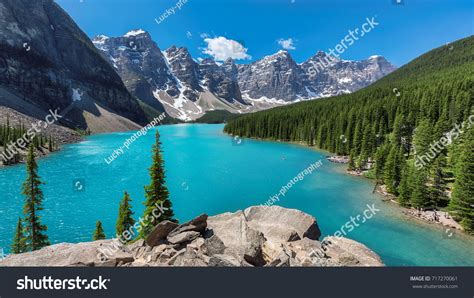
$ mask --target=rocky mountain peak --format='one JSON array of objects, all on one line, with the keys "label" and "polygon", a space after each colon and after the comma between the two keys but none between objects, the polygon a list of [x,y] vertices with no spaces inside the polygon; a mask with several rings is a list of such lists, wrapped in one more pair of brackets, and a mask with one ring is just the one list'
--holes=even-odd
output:
[{"label": "rocky mountain peak", "polygon": [[[179,117],[186,119],[191,114],[196,115],[208,109],[217,109],[216,105],[197,101],[205,91],[216,98],[211,100],[224,100],[224,106],[219,103],[219,108],[229,109],[234,112],[253,111],[291,102],[335,95],[352,92],[366,86],[395,69],[390,63],[380,56],[373,56],[361,61],[351,61],[343,60],[320,51],[301,64],[297,64],[287,50],[281,50],[249,64],[236,64],[232,58],[228,58],[222,63],[218,63],[211,58],[195,61],[186,47],[172,46],[162,53],[146,31],[137,28],[121,37],[113,38],[102,36],[93,39],[96,46],[104,52],[119,71],[125,82],[133,81],[125,74],[132,71],[136,76],[144,75],[144,80],[150,82],[154,99],[164,103],[165,108],[171,105],[174,111],[168,111],[172,114],[179,110]],[[117,52],[126,54],[129,63],[119,63]],[[193,102],[192,106],[184,107],[185,100]]]}]

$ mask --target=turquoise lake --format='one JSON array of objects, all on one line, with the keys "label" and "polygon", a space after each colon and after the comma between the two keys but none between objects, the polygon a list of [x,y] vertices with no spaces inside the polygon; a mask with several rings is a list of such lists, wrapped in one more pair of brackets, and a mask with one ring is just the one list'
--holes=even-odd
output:
[{"label": "turquoise lake", "polygon": [[[202,213],[213,215],[228,211],[235,211],[249,206],[263,204],[293,177],[318,160],[322,160],[322,166],[296,184],[276,204],[286,207],[299,209],[316,217],[323,235],[330,235],[339,230],[341,226],[373,204],[380,210],[375,216],[349,233],[347,237],[363,243],[380,255],[385,264],[395,266],[474,266],[474,238],[458,233],[449,238],[441,226],[420,223],[403,215],[397,207],[382,201],[380,195],[372,194],[373,182],[365,179],[344,174],[344,166],[326,162],[324,153],[297,145],[244,139],[240,144],[222,132],[223,125],[208,125],[185,124],[159,127],[166,165],[167,183],[176,216],[182,223]],[[59,152],[39,160],[39,174],[46,184],[42,186],[45,196],[42,220],[48,227],[48,235],[52,243],[90,241],[97,220],[102,220],[107,237],[113,237],[118,210],[118,203],[126,190],[130,193],[136,219],[143,213],[144,187],[149,182],[148,169],[151,163],[151,148],[154,141],[154,131],[138,139],[113,162],[107,165],[105,159],[134,132],[93,135],[81,143],[67,145]],[[23,198],[19,191],[26,174],[24,164],[0,169],[0,248],[8,253],[17,219],[22,213]],[[75,187],[76,181],[83,185],[81,190]]]}]

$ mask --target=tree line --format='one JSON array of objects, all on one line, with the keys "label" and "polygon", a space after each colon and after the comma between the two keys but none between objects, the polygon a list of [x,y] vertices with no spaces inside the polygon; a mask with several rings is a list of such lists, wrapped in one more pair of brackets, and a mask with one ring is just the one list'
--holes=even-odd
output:
[{"label": "tree line", "polygon": [[[18,126],[15,127],[11,125],[8,116],[5,123],[0,125],[0,148],[1,146],[0,154],[6,158],[0,158],[0,162],[5,165],[14,164],[19,162],[21,158],[21,153],[15,150],[10,150],[6,147],[10,144],[13,144],[27,135],[27,129],[24,124],[20,122]],[[28,148],[30,143],[38,150],[46,149],[51,152],[58,150],[59,147],[51,135],[47,136],[42,134],[35,134],[29,141]]]}]

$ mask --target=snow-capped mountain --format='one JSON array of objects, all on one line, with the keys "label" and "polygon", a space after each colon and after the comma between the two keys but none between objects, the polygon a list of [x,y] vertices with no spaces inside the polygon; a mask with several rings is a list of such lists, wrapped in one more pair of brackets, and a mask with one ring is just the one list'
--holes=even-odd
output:
[{"label": "snow-capped mountain", "polygon": [[321,51],[301,64],[296,63],[287,51],[281,51],[249,64],[236,64],[231,58],[220,64],[209,58],[196,62],[186,48],[174,46],[164,51],[159,48],[148,33],[142,30],[133,30],[120,37],[108,37],[101,35],[93,39],[93,43],[100,49],[120,75],[130,92],[148,104],[160,110],[164,110],[173,117],[188,121],[202,116],[206,111],[222,109],[236,113],[244,113],[305,100],[353,92],[368,85],[396,69],[382,56],[373,56],[363,61],[349,61],[330,56]]},{"label": "snow-capped mountain", "polygon": [[133,30],[123,36],[110,38],[101,34],[92,40],[95,45],[111,63],[123,80],[130,92],[149,105],[160,110],[165,110],[170,116],[186,121],[198,118],[208,110],[223,109],[233,112],[243,111],[248,104],[242,100],[237,81],[232,78],[212,60],[204,60],[201,64],[194,61],[186,48],[171,47],[164,52],[153,42],[149,34],[142,30]]}]

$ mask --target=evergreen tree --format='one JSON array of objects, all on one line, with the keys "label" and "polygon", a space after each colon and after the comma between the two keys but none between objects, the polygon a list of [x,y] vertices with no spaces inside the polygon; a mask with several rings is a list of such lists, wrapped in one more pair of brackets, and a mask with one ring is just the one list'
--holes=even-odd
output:
[{"label": "evergreen tree", "polygon": [[386,143],[381,146],[378,149],[375,156],[376,163],[375,166],[375,176],[378,181],[383,180],[384,168],[389,150],[390,148],[388,143]]},{"label": "evergreen tree", "polygon": [[398,187],[398,194],[399,192],[398,201],[401,206],[409,206],[412,192],[412,182],[413,168],[411,164],[412,163],[406,162],[402,165],[401,172],[401,179],[400,184]]},{"label": "evergreen tree", "polygon": [[447,176],[445,172],[446,164],[446,155],[442,154],[437,157],[433,163],[431,170],[432,172],[432,185],[430,188],[430,199],[433,206],[440,207],[444,207],[448,205],[449,199],[445,192],[447,188],[447,184],[446,179]]},{"label": "evergreen tree", "polygon": [[384,177],[384,183],[386,184],[388,191],[392,193],[397,194],[397,188],[400,181],[400,172],[399,155],[399,151],[395,145],[392,145],[385,164]]},{"label": "evergreen tree", "polygon": [[21,218],[19,218],[18,221],[15,232],[11,249],[12,249],[12,253],[16,254],[25,252],[27,251],[26,240],[24,233],[24,229]]},{"label": "evergreen tree", "polygon": [[349,157],[348,170],[351,171],[352,171],[356,169],[356,166],[354,160],[354,150],[352,150]]},{"label": "evergreen tree", "polygon": [[27,178],[23,184],[22,193],[25,197],[25,203],[23,209],[25,216],[25,223],[26,241],[27,249],[34,251],[50,244],[47,235],[45,234],[47,227],[41,224],[40,221],[39,211],[43,210],[42,204],[43,200],[43,194],[40,186],[42,183],[38,174],[38,167],[35,158],[34,149],[33,145],[30,145],[27,156],[26,165]]},{"label": "evergreen tree", "polygon": [[465,132],[464,140],[461,146],[461,150],[456,170],[456,179],[453,188],[452,198],[450,204],[450,208],[455,212],[455,216],[459,219],[462,226],[469,232],[474,233],[474,126]]},{"label": "evergreen tree", "polygon": [[135,221],[132,217],[133,214],[131,204],[131,199],[128,193],[126,191],[122,200],[120,203],[118,217],[116,225],[116,233],[118,237],[122,236],[125,231],[131,231],[132,228],[135,223]]},{"label": "evergreen tree", "polygon": [[[177,221],[173,219],[174,214],[172,210],[172,204],[169,198],[169,193],[165,183],[164,161],[162,155],[160,137],[158,130],[155,135],[156,140],[152,150],[152,165],[149,169],[151,180],[150,184],[145,187],[145,194],[146,200],[144,204],[145,205],[145,209],[143,218],[148,219],[152,219],[152,221],[147,223],[140,231],[140,238],[146,238],[151,232],[155,225],[164,220]],[[161,209],[159,218],[154,214],[154,210],[163,205],[163,213]]]},{"label": "evergreen tree", "polygon": [[93,235],[93,239],[94,241],[99,240],[106,239],[106,236],[103,229],[101,221],[97,221],[96,223],[96,227]]},{"label": "evergreen tree", "polygon": [[421,121],[420,122],[415,131],[414,139],[413,141],[415,146],[416,154],[420,156],[426,154],[429,150],[430,143],[432,139],[432,131],[430,122],[425,119]]},{"label": "evergreen tree", "polygon": [[411,199],[411,203],[414,207],[419,208],[424,208],[428,206],[429,204],[428,192],[428,188],[426,184],[427,179],[426,178],[426,172],[423,168],[421,170],[414,172],[413,185],[413,189]]}]

